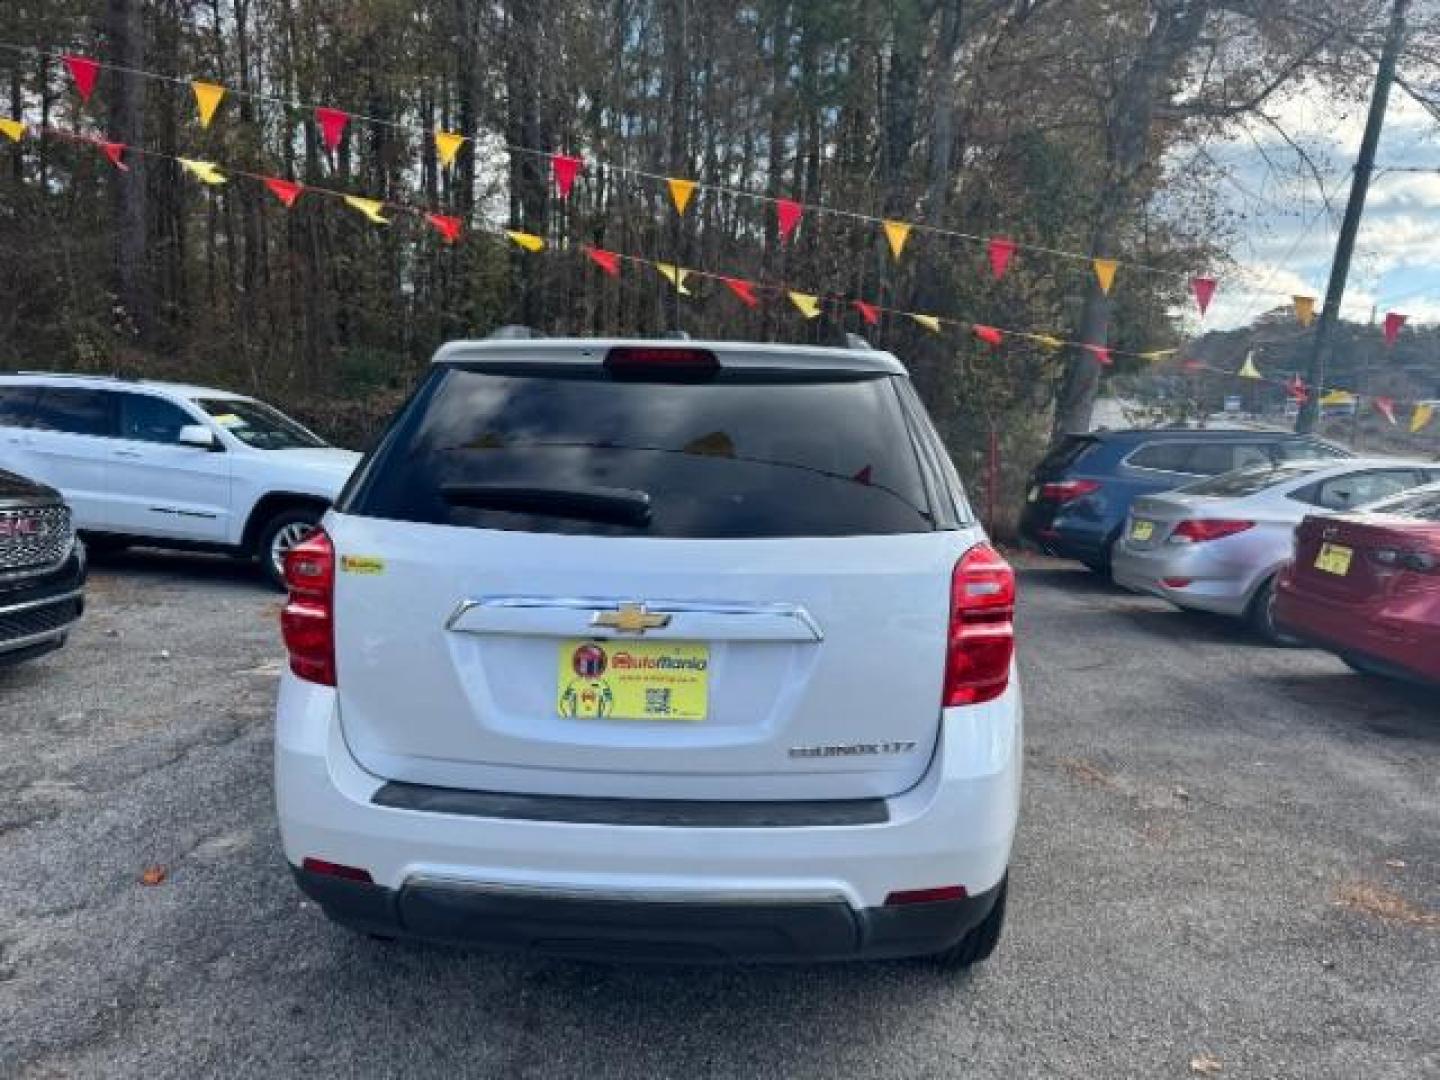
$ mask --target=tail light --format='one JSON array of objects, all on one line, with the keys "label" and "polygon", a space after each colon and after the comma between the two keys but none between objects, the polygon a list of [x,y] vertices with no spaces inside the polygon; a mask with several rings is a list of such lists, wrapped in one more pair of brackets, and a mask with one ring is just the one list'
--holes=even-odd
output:
[{"label": "tail light", "polygon": [[1015,575],[1008,563],[989,545],[981,544],[970,549],[957,563],[952,576],[951,607],[943,698],[944,707],[978,704],[998,698],[1008,686],[1014,650]]},{"label": "tail light", "polygon": [[1252,521],[1225,519],[1192,519],[1183,521],[1176,525],[1171,534],[1168,542],[1176,544],[1201,543],[1231,536],[1253,528],[1256,523]]},{"label": "tail light", "polygon": [[1388,569],[1407,570],[1420,573],[1433,573],[1440,572],[1440,558],[1430,552],[1384,548],[1371,551],[1371,557],[1377,564]]},{"label": "tail light", "polygon": [[332,541],[323,530],[318,529],[289,551],[285,560],[285,577],[290,596],[281,616],[282,635],[289,654],[291,671],[298,677],[324,686],[336,686],[336,669],[334,643],[334,605],[335,555]]},{"label": "tail light", "polygon": [[373,883],[373,877],[368,870],[313,857],[305,857],[302,862],[302,869],[315,874],[368,884]]},{"label": "tail light", "polygon": [[1041,486],[1039,496],[1041,500],[1060,503],[1069,502],[1093,493],[1101,487],[1100,482],[1093,480],[1068,480],[1045,483]]}]

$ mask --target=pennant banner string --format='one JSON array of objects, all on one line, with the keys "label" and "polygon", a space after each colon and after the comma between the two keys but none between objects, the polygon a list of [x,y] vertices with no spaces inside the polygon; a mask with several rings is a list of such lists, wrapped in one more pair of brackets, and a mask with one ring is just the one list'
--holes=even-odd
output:
[{"label": "pennant banner string", "polygon": [[[330,118],[325,141],[338,140],[341,115],[350,121],[362,122],[433,137],[442,133],[433,128],[278,96],[258,91],[236,89],[188,76],[180,76],[120,65],[0,40],[0,49],[61,60],[86,70],[89,66],[191,88],[198,82],[215,87],[224,95],[243,97],[289,109],[309,112],[318,119]],[[787,235],[805,212],[837,216],[884,226],[886,217],[815,203],[806,203],[732,186],[692,180],[694,188],[776,205],[781,218],[782,233]],[[1006,239],[1016,252],[1030,252],[1093,265],[1093,255]],[[990,247],[993,237],[917,222],[908,223],[913,230]],[[1113,260],[1118,267],[1189,281],[1192,274],[1130,260]],[[628,174],[667,185],[676,177],[659,172],[605,161],[607,171]],[[553,161],[558,155],[551,151],[506,143],[502,148],[509,153],[530,155]],[[485,134],[477,129],[477,133],[459,133],[463,139]]]},{"label": "pennant banner string", "polygon": [[[993,334],[1030,342],[1049,351],[1068,347],[1087,352],[1104,363],[1120,355],[1152,361],[1177,350],[1128,350],[1059,338],[1045,333],[993,327],[952,317],[938,316],[878,305],[857,298],[804,292],[791,286],[755,281],[715,272],[679,267],[647,258],[615,252],[603,252],[616,260],[655,268],[683,294],[691,295],[687,282],[692,278],[713,280],[724,285],[739,298],[762,291],[786,298],[803,312],[808,312],[812,298],[818,315],[818,307],[832,303],[854,309],[866,324],[877,325],[881,313],[904,317],[930,330],[952,325],[992,343]],[[206,162],[115,143],[99,137],[58,128],[27,125],[26,130],[40,136],[93,146],[122,168],[121,153],[175,162],[205,180],[201,173],[214,177],[211,183],[238,176],[264,185],[287,206],[292,206],[302,192],[341,200],[377,224],[388,224],[381,211],[395,210],[421,217],[448,242],[468,221],[432,210],[399,202],[369,198],[322,187],[313,187],[218,163]],[[536,234],[484,227],[477,230],[491,236],[505,236],[528,251],[571,250],[571,245],[552,245]],[[1215,368],[1201,362],[1187,361],[1184,368],[1233,378],[1237,373]],[[1433,413],[1420,402],[1413,419],[1420,422],[1416,430],[1427,425]],[[1261,376],[1261,381],[1297,390],[1293,384]],[[1393,408],[1401,403],[1386,401]]]}]

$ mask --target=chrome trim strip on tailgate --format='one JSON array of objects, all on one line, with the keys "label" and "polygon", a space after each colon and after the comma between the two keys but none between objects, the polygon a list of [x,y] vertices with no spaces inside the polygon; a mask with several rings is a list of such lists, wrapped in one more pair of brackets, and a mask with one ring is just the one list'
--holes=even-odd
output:
[{"label": "chrome trim strip on tailgate", "polygon": [[672,632],[655,634],[656,638],[698,636],[721,639],[820,642],[825,639],[818,623],[803,606],[786,603],[730,601],[712,602],[563,597],[496,596],[462,601],[444,623],[447,631],[472,634],[508,633],[548,636],[560,633],[606,638],[625,635],[591,626],[589,619],[567,626],[545,617],[552,616],[587,615],[616,610],[623,604],[635,604],[656,615],[697,616],[712,624],[706,627],[672,628]]},{"label": "chrome trim strip on tailgate", "polygon": [[371,798],[372,805],[412,811],[488,818],[576,824],[688,828],[750,828],[847,827],[886,824],[889,820],[888,804],[882,798],[776,801],[649,799],[566,795],[560,796],[462,790],[391,780],[378,789]]}]

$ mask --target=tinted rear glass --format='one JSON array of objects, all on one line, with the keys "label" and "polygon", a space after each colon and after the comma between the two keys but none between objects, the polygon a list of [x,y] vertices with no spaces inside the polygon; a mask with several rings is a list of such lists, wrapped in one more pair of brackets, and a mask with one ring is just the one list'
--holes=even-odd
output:
[{"label": "tinted rear glass", "polygon": [[36,429],[91,436],[114,436],[117,432],[114,395],[103,391],[75,388],[46,387],[41,390],[32,424]]},{"label": "tinted rear glass", "polygon": [[1180,489],[1183,493],[1207,496],[1237,498],[1249,496],[1281,483],[1296,479],[1325,467],[1327,463],[1317,462],[1287,464],[1269,468],[1251,469],[1234,472],[1188,485]]},{"label": "tinted rear glass", "polygon": [[30,425],[33,415],[34,407],[38,394],[34,388],[19,386],[0,386],[0,426],[26,427]]},{"label": "tinted rear glass", "polygon": [[1401,516],[1429,522],[1440,522],[1440,490],[1427,489],[1418,492],[1414,492],[1380,503],[1368,508],[1371,513]]},{"label": "tinted rear glass", "polygon": [[1077,464],[1100,444],[1097,439],[1084,436],[1068,435],[1049,449],[1036,468],[1037,474],[1050,475],[1059,474]]},{"label": "tinted rear glass", "polygon": [[[617,380],[593,369],[537,373],[532,370],[487,371],[456,367],[437,370],[342,508],[348,513],[420,522],[536,532],[679,537],[840,536],[934,531],[912,438],[892,378],[760,379],[726,371],[698,383]],[[468,505],[444,494],[446,488],[486,486],[581,493],[627,491],[650,499],[648,523],[622,522]]]}]

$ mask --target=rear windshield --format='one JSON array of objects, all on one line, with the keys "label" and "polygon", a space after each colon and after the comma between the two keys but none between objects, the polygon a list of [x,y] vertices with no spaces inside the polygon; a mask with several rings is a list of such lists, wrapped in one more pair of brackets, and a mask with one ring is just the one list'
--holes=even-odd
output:
[{"label": "rear windshield", "polygon": [[935,529],[912,437],[890,376],[809,378],[722,372],[702,381],[664,382],[615,379],[593,368],[546,371],[445,367],[434,373],[343,505],[347,513],[417,522],[549,533],[703,538],[860,535],[926,532]]},{"label": "rear windshield", "polygon": [[1235,498],[1248,496],[1289,480],[1297,479],[1325,467],[1328,463],[1317,461],[1293,463],[1275,467],[1242,470],[1228,473],[1184,486],[1178,490],[1188,494]]},{"label": "rear windshield", "polygon": [[1059,474],[1076,464],[1098,445],[1098,440],[1086,436],[1068,435],[1049,449],[1036,468],[1037,473],[1048,475]]},{"label": "rear windshield", "polygon": [[1429,487],[1418,491],[1409,493],[1374,505],[1366,508],[1368,513],[1401,516],[1429,522],[1440,522],[1440,488]]}]

